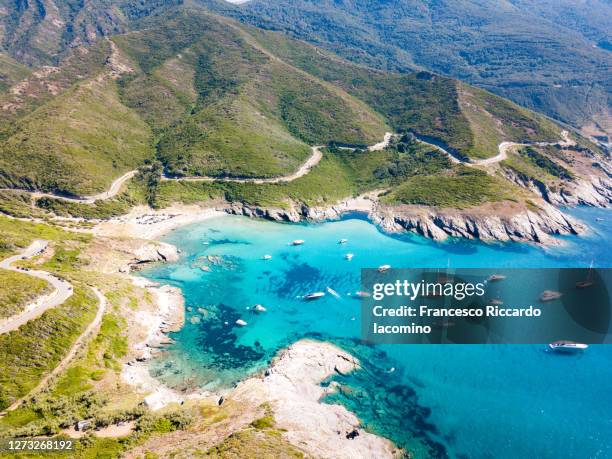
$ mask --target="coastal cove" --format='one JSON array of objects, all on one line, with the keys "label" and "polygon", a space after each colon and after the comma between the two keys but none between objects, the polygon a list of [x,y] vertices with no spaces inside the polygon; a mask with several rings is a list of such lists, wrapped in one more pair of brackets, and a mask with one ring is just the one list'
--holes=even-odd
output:
[{"label": "coastal cove", "polygon": [[[546,353],[543,346],[365,346],[360,343],[359,303],[353,295],[359,288],[359,268],[389,264],[395,267],[587,267],[591,262],[598,267],[612,267],[607,228],[609,210],[592,208],[579,208],[566,211],[592,228],[586,235],[561,237],[562,245],[551,247],[514,243],[485,243],[452,238],[442,243],[411,234],[387,234],[355,213],[337,222],[289,224],[225,215],[175,229],[162,239],[182,250],[178,263],[157,265],[140,273],[150,280],[180,288],[185,298],[185,326],[169,336],[176,341],[150,362],[150,373],[165,385],[180,390],[200,389],[223,392],[251,375],[264,370],[278,351],[305,337],[334,343],[361,361],[362,370],[337,375],[323,384],[337,385],[336,393],[326,396],[325,402],[341,403],[358,416],[366,430],[388,438],[418,457],[484,457],[485,450],[492,457],[608,457],[612,452],[610,432],[612,400],[605,382],[612,378],[612,347],[592,346],[583,356],[567,357]],[[329,294],[314,302],[305,302],[299,297],[329,287],[339,293],[340,299]],[[261,303],[267,310],[258,314],[251,308]],[[294,247],[289,242],[303,238],[305,245]],[[242,328],[234,324],[239,318],[248,324]],[[351,261],[344,259],[347,252],[355,255]],[[348,239],[347,244],[337,244],[340,238]]]}]

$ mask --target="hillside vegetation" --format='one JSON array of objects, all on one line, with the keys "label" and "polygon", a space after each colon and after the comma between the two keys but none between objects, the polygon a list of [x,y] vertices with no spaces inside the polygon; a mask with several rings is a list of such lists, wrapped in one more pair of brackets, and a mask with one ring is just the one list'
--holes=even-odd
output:
[{"label": "hillside vegetation", "polygon": [[0,291],[0,320],[14,315],[20,312],[29,302],[33,301],[43,294],[50,292],[51,288],[45,280],[33,277],[26,274],[7,270],[0,270],[0,275],[2,279],[3,287]]},{"label": "hillside vegetation", "polygon": [[404,74],[378,71],[349,63],[334,55],[310,45],[290,39],[285,35],[253,28],[248,30],[262,45],[274,50],[277,55],[288,62],[320,78],[340,86],[348,92],[363,100],[380,113],[384,114],[394,130],[400,132],[409,131],[441,141],[449,147],[467,157],[481,158],[497,155],[497,145],[502,141],[554,141],[559,139],[560,128],[541,115],[522,108],[505,99],[451,79],[425,72]]},{"label": "hillside vegetation", "polygon": [[30,72],[28,67],[16,61],[9,55],[0,52],[0,93],[5,91],[10,87],[27,76]]},{"label": "hillside vegetation", "polygon": [[[0,135],[0,187],[42,190],[73,195],[92,194],[106,190],[113,180],[129,170],[141,168],[143,175],[122,195],[98,205],[65,203],[46,198],[37,201],[38,206],[63,215],[75,215],[90,218],[117,215],[138,202],[169,203],[175,197],[188,200],[211,197],[284,205],[290,200],[321,204],[363,191],[401,185],[400,181],[423,172],[422,165],[431,161],[411,146],[410,153],[416,156],[407,161],[405,152],[395,150],[369,155],[362,149],[381,140],[385,132],[411,133],[443,146],[464,159],[496,156],[499,142],[557,141],[561,128],[544,117],[486,91],[429,72],[401,73],[384,72],[348,62],[333,54],[276,32],[262,30],[196,9],[178,8],[140,20],[137,30],[115,36],[86,49],[74,49],[60,66],[38,71],[22,80],[23,94],[4,93],[4,99],[17,107],[4,112],[8,121]],[[161,172],[171,176],[201,176],[255,178],[287,175],[296,171],[311,154],[311,145],[332,145],[312,172],[294,182],[262,185],[231,183],[182,183],[158,181]],[[21,214],[28,211],[22,196],[16,195],[0,207]],[[334,145],[356,147],[352,157]],[[383,167],[400,175],[380,173]],[[388,167],[379,161],[396,161]]]},{"label": "hillside vegetation", "polygon": [[611,108],[611,79],[612,57],[609,51],[609,19],[612,15],[610,3],[604,0],[591,0],[585,3],[568,0],[521,0],[511,1],[443,0],[434,2],[422,0],[371,1],[367,2],[320,0],[255,0],[225,12],[253,25],[284,32],[328,49],[353,61],[384,69],[407,71],[423,68],[479,86],[520,104],[577,126],[582,126]]}]

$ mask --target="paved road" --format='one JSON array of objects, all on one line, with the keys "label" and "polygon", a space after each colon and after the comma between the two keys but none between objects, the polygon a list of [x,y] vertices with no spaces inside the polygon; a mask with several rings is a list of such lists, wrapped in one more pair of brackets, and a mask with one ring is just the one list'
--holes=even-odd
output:
[{"label": "paved road", "polygon": [[28,306],[21,312],[9,318],[0,321],[0,334],[6,333],[15,330],[30,320],[40,316],[47,310],[61,304],[73,294],[73,288],[69,283],[60,279],[45,271],[33,270],[25,271],[11,265],[18,260],[31,258],[37,255],[46,249],[48,242],[43,240],[35,240],[30,246],[25,249],[19,254],[6,258],[0,262],[0,268],[22,273],[45,280],[54,287],[54,291],[50,294],[41,296],[38,300]]},{"label": "paved road", "polygon": [[103,294],[95,287],[91,287],[98,299],[98,309],[94,320],[89,324],[85,330],[76,340],[68,352],[56,367],[40,381],[36,387],[23,397],[17,400],[2,413],[0,415],[4,415],[8,411],[12,411],[16,409],[26,400],[37,394],[47,387],[49,382],[67,368],[70,363],[91,337],[95,335],[98,331],[107,306],[107,301]]}]

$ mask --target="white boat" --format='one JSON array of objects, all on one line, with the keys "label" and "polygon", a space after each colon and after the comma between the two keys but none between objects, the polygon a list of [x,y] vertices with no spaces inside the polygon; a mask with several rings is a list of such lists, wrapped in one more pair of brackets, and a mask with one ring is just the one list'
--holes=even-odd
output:
[{"label": "white boat", "polygon": [[340,239],[338,243],[340,244],[344,244],[348,242],[348,239],[344,238],[342,239]]},{"label": "white boat", "polygon": [[340,298],[340,295],[334,290],[330,287],[326,287],[326,291],[336,298]]},{"label": "white boat", "polygon": [[345,259],[349,261],[354,257],[354,254],[350,253],[348,253],[345,255]]},{"label": "white boat", "polygon": [[573,342],[573,341],[561,340],[549,344],[549,348],[553,351],[560,352],[577,352],[586,350],[589,346],[586,344]]},{"label": "white boat", "polygon": [[391,265],[382,265],[378,268],[378,272],[384,272],[388,271],[391,267]]},{"label": "white boat", "polygon": [[371,295],[370,293],[363,291],[357,291],[355,294],[357,297],[364,298],[370,297]]},{"label": "white boat", "polygon": [[272,259],[272,256],[268,254],[265,255],[261,258],[264,260],[268,260]]},{"label": "white boat", "polygon": [[237,319],[235,323],[240,326],[246,326],[247,324],[247,322],[241,319]]},{"label": "white boat", "polygon": [[559,299],[562,295],[561,293],[557,291],[546,290],[541,293],[539,299],[544,302]]},{"label": "white boat", "polygon": [[493,274],[487,279],[490,281],[497,281],[506,279],[506,276],[504,275],[497,274]]},{"label": "white boat", "polygon": [[325,294],[324,292],[316,292],[305,295],[304,298],[306,300],[314,300],[322,297],[326,295]]},{"label": "white boat", "polygon": [[305,241],[303,240],[301,240],[297,239],[299,240],[295,240],[290,244],[294,246],[303,245]]},{"label": "white boat", "polygon": [[266,308],[264,307],[260,304],[256,304],[253,308],[256,312],[266,312]]}]

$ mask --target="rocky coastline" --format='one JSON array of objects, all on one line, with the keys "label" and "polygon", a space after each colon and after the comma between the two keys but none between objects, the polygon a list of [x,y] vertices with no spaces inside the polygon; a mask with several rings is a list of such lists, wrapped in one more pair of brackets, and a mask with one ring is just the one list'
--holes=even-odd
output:
[{"label": "rocky coastline", "polygon": [[321,398],[336,388],[333,384],[326,388],[320,383],[336,373],[345,374],[359,369],[360,365],[358,360],[343,350],[329,343],[304,339],[293,344],[278,354],[271,366],[262,376],[250,378],[242,382],[229,394],[230,398],[245,405],[254,406],[268,403],[273,412],[277,426],[285,431],[284,436],[291,443],[302,450],[310,457],[321,457],[338,459],[365,458],[402,458],[402,452],[391,441],[363,430],[359,419],[342,405],[321,403]]},{"label": "rocky coastline", "polygon": [[539,196],[548,203],[559,206],[570,206],[572,207],[580,205],[607,208],[612,205],[612,181],[609,176],[590,176],[588,180],[578,179],[571,182],[566,182],[563,187],[550,187],[545,183],[534,178],[525,176],[507,168],[502,168],[503,174],[508,180],[523,188],[528,190]]},{"label": "rocky coastline", "polygon": [[462,209],[450,209],[411,205],[388,206],[380,204],[373,194],[345,200],[328,207],[311,207],[304,205],[292,205],[286,208],[273,208],[252,206],[240,203],[233,203],[224,210],[231,214],[268,219],[281,222],[322,221],[339,219],[346,213],[359,212],[364,214],[384,231],[394,233],[405,231],[412,232],[437,241],[442,241],[450,237],[460,237],[470,239],[477,239],[487,242],[526,242],[547,245],[557,245],[561,242],[553,236],[562,235],[582,235],[589,230],[583,223],[564,213],[546,201],[540,200],[537,205],[526,207],[512,202],[490,203],[476,208]]}]

